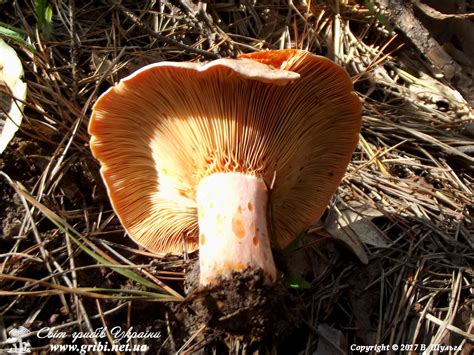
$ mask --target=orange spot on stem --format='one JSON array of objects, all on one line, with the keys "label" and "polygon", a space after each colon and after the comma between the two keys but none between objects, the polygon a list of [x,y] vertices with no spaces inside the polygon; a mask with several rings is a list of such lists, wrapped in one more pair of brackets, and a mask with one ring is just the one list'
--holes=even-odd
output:
[{"label": "orange spot on stem", "polygon": [[226,262],[223,268],[226,271],[242,271],[244,270],[246,266],[243,263],[239,262],[233,262],[230,261]]},{"label": "orange spot on stem", "polygon": [[252,241],[254,245],[254,246],[258,246],[259,242],[257,235],[254,235]]},{"label": "orange spot on stem", "polygon": [[248,202],[248,209],[249,211],[253,211],[253,207],[254,208],[252,203],[250,202]]},{"label": "orange spot on stem", "polygon": [[200,244],[203,245],[205,244],[206,239],[204,234],[201,234],[200,237]]},{"label": "orange spot on stem", "polygon": [[232,220],[232,229],[237,238],[244,238],[245,236],[245,232],[244,225],[241,219],[237,217],[234,217]]},{"label": "orange spot on stem", "polygon": [[245,269],[245,265],[242,263],[239,262],[235,264],[234,267],[235,269],[239,271],[243,271]]}]

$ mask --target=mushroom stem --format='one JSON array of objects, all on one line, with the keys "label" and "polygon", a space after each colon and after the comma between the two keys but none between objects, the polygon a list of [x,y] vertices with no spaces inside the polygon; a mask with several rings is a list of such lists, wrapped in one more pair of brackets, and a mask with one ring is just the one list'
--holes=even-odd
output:
[{"label": "mushroom stem", "polygon": [[201,180],[197,190],[196,199],[198,207],[199,227],[200,275],[200,284],[204,286],[215,283],[220,276],[227,276],[234,271],[241,272],[248,267],[262,269],[268,281],[274,281],[276,277],[276,270],[272,255],[267,226],[267,213],[268,191],[264,182],[261,178],[239,173],[216,173]]}]

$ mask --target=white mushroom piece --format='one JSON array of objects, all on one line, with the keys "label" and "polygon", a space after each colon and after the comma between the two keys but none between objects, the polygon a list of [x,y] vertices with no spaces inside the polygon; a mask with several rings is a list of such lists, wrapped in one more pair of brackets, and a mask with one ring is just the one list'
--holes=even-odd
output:
[{"label": "white mushroom piece", "polygon": [[303,230],[320,218],[341,180],[357,143],[361,122],[361,104],[353,89],[350,78],[341,67],[327,59],[301,50],[275,50],[242,55],[237,59],[220,59],[204,64],[163,62],[146,66],[121,81],[102,95],[95,104],[89,126],[91,151],[101,164],[101,172],[113,207],[126,231],[137,243],[154,252],[179,254],[199,249],[200,281],[201,286],[216,284],[219,279],[249,268],[261,268],[269,283],[277,278],[271,247],[284,248]]},{"label": "white mushroom piece", "polygon": [[0,155],[14,136],[15,132],[19,129],[23,116],[23,110],[27,92],[27,84],[21,80],[24,74],[21,62],[13,48],[8,45],[0,38]]}]

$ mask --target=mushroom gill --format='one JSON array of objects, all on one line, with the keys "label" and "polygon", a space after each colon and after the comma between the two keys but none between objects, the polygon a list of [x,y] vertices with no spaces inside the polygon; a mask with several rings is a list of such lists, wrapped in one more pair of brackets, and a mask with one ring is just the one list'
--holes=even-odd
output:
[{"label": "mushroom gill", "polygon": [[[199,245],[208,247],[213,235],[245,234],[245,242],[239,240],[231,247],[225,243],[221,246],[242,254],[255,247],[261,251],[254,265],[251,256],[241,262],[224,258],[221,263],[230,263],[229,268],[234,270],[267,262],[270,242],[282,249],[300,232],[320,217],[343,176],[357,142],[361,123],[361,102],[352,90],[351,80],[341,67],[327,59],[301,50],[262,51],[244,55],[239,59],[222,59],[202,65],[191,63],[158,63],[146,67],[126,78],[102,95],[95,105],[89,126],[92,152],[102,165],[101,171],[113,206],[121,222],[131,237],[146,248],[159,253],[177,253],[196,250]],[[211,205],[233,201],[227,212],[219,214]],[[267,203],[272,208],[272,221],[267,220]],[[204,227],[205,216],[210,213],[214,219]],[[234,182],[235,176],[242,176],[241,183]],[[239,207],[243,217],[235,220]],[[217,249],[213,253],[232,253]],[[270,236],[265,229],[271,223]],[[274,271],[269,271],[270,279],[274,279]],[[256,205],[265,210],[255,212]],[[218,223],[219,218],[227,222]]]}]

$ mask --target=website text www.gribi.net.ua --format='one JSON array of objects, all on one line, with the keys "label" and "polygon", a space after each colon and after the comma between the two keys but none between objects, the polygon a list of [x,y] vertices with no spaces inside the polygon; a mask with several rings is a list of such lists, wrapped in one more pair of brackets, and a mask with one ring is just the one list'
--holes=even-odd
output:
[{"label": "website text www.gribi.net.ua", "polygon": [[149,347],[145,344],[132,344],[128,343],[124,344],[112,344],[99,342],[95,344],[51,344],[48,349],[53,352],[73,352],[82,354],[104,352],[146,352]]},{"label": "website text www.gribi.net.ua", "polygon": [[[73,332],[70,337],[71,343],[59,344],[49,344],[50,351],[63,352],[74,352],[84,354],[89,353],[112,352],[123,352],[127,353],[134,352],[144,352],[148,350],[149,346],[143,343],[145,339],[161,339],[161,333],[148,331],[140,332],[134,330],[133,327],[126,329],[117,326],[110,329],[102,327],[92,332]],[[40,338],[61,338],[67,341],[68,335],[64,332],[56,331],[52,328],[43,328],[36,336]],[[78,339],[84,339],[95,340],[93,344],[80,344]],[[107,331],[109,337],[113,339],[113,343],[107,342]]]},{"label": "website text www.gribi.net.ua", "polygon": [[[76,331],[69,333],[65,331],[61,331],[52,327],[45,327],[34,333],[24,326],[19,326],[8,331],[9,338],[4,343],[8,348],[8,353],[31,353],[38,339],[51,342],[48,347],[49,352],[58,353],[62,352],[83,354],[98,353],[117,352],[122,353],[145,352],[150,348],[145,342],[148,341],[158,341],[161,337],[160,331],[137,331],[132,327],[125,329],[119,326],[114,327],[110,329],[103,327],[88,332]],[[61,342],[56,345],[55,342]],[[0,349],[1,354],[3,349]]]}]

